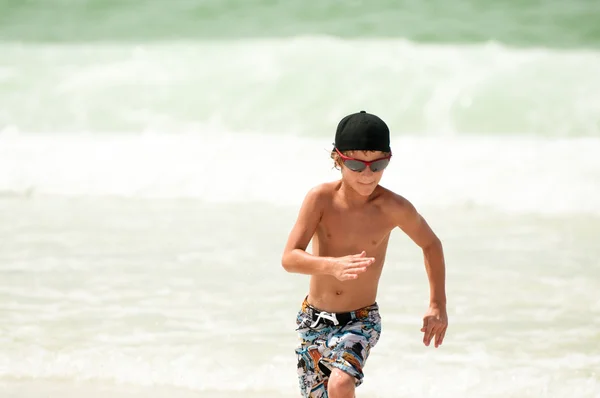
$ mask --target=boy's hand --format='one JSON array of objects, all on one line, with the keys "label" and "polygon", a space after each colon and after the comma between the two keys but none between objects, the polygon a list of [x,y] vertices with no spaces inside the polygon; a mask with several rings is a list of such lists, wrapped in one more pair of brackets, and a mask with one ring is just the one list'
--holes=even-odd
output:
[{"label": "boy's hand", "polygon": [[433,305],[431,305],[428,310],[423,319],[423,326],[420,331],[424,333],[423,343],[428,347],[432,339],[435,335],[435,348],[439,347],[442,343],[445,335],[448,324],[448,319],[446,309]]},{"label": "boy's hand", "polygon": [[371,257],[366,257],[366,252],[364,251],[359,254],[350,255],[342,257],[336,258],[334,260],[331,274],[336,278],[341,281],[357,279],[359,274],[365,272],[368,266],[372,264],[375,259]]}]

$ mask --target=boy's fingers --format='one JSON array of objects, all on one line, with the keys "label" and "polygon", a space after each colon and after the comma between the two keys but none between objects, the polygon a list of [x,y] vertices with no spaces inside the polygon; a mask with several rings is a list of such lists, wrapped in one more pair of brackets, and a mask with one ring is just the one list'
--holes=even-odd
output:
[{"label": "boy's fingers", "polygon": [[424,321],[423,328],[420,330],[424,332],[423,342],[428,347],[435,333],[435,323],[429,321],[429,318],[425,318]]},{"label": "boy's fingers", "polygon": [[432,333],[432,328],[430,327],[428,327],[425,332],[424,336],[423,341],[426,346],[430,346],[429,345],[433,336]]},{"label": "boy's fingers", "polygon": [[347,266],[346,270],[365,269],[370,265],[371,265],[371,262],[367,262],[363,261],[364,262],[354,263]]},{"label": "boy's fingers", "polygon": [[362,257],[358,257],[353,259],[353,262],[358,263],[366,262],[370,263],[374,261],[374,258],[372,257],[366,258]]},{"label": "boy's fingers", "polygon": [[355,267],[349,268],[345,271],[349,274],[356,274],[361,273],[366,271],[366,267],[362,266],[358,267]]},{"label": "boy's fingers", "polygon": [[358,273],[365,271],[367,267],[364,265],[352,265],[354,266],[347,267],[343,272],[347,274],[351,274]]},{"label": "boy's fingers", "polygon": [[440,346],[442,343],[445,335],[446,329],[442,329],[436,333],[435,346],[436,348]]}]

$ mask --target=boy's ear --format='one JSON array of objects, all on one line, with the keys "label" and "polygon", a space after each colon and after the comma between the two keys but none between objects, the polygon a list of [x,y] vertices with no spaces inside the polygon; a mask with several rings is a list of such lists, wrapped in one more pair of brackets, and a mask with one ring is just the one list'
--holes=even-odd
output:
[{"label": "boy's ear", "polygon": [[334,167],[336,168],[341,169],[342,165],[342,160],[337,152],[333,151],[331,155],[331,157],[334,161]]}]

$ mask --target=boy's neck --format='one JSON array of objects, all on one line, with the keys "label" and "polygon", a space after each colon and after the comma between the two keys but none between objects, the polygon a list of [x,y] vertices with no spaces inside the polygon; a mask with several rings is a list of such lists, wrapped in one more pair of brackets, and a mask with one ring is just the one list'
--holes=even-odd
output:
[{"label": "boy's neck", "polygon": [[349,206],[354,207],[360,207],[366,204],[371,201],[373,196],[377,190],[378,185],[370,196],[365,196],[361,195],[357,192],[348,184],[342,179],[340,189],[339,191],[345,201]]}]

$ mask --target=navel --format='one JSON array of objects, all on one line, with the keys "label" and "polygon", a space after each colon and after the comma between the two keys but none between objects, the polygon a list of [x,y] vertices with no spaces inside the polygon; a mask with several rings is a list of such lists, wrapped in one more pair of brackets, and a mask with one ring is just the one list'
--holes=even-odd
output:
[{"label": "navel", "polygon": [[341,290],[337,290],[339,291],[336,291],[336,295],[338,295],[338,296],[342,294],[343,292]]}]

